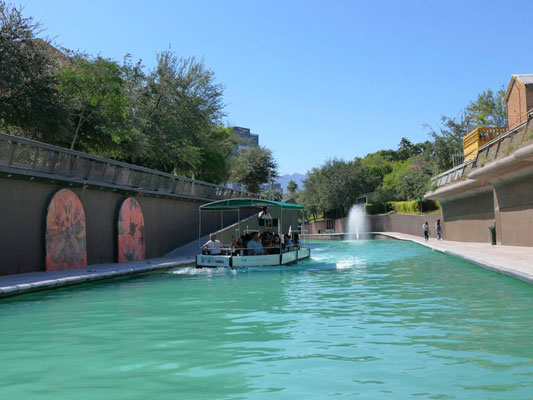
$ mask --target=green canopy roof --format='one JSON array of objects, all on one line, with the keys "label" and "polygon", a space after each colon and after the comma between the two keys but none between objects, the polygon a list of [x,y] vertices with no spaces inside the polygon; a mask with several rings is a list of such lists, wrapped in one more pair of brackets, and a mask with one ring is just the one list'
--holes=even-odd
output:
[{"label": "green canopy roof", "polygon": [[295,210],[304,208],[302,206],[297,204],[282,202],[267,200],[244,198],[240,198],[236,199],[222,200],[213,202],[200,206],[200,210],[229,210],[242,208],[247,207],[279,207],[283,209],[291,209]]}]

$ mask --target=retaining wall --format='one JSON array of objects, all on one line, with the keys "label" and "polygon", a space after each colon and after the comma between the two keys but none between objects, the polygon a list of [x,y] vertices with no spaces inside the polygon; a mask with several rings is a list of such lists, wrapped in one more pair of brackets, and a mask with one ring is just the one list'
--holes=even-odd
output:
[{"label": "retaining wall", "polygon": [[[41,271],[45,270],[45,231],[47,207],[54,193],[65,187],[56,184],[22,180],[0,178],[0,275]],[[198,237],[198,207],[207,201],[191,200],[182,200],[171,198],[137,195],[136,198],[142,208],[145,224],[146,258],[161,257],[175,248],[190,242]],[[120,204],[132,193],[123,193],[79,186],[70,188],[80,199],[85,210],[88,264],[95,264],[113,262],[117,262],[117,221]],[[202,216],[202,235],[215,231],[236,221],[236,213],[225,213],[223,221],[220,212]]]},{"label": "retaining wall", "polygon": [[[436,237],[436,233],[434,227],[437,219],[442,219],[442,214],[436,214],[414,215],[412,214],[395,214],[383,215],[366,216],[368,223],[368,232],[396,232],[422,236],[423,232],[422,225],[427,221],[430,226],[430,237]],[[305,226],[306,232],[312,235],[318,234],[337,233],[341,233],[346,232],[346,222],[347,218],[340,218],[333,221],[334,231],[328,233],[327,228],[328,224],[327,220],[322,220],[314,222]],[[447,234],[443,225],[443,235]],[[331,221],[328,226],[331,226]]]}]

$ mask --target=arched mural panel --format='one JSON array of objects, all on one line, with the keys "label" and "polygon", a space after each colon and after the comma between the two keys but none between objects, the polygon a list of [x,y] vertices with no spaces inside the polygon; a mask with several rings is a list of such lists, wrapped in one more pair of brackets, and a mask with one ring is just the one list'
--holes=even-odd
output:
[{"label": "arched mural panel", "polygon": [[62,189],[55,193],[50,202],[47,212],[45,241],[46,253],[46,270],[48,271],[87,267],[86,230],[85,214],[82,203],[75,193],[68,189]]},{"label": "arched mural panel", "polygon": [[118,263],[141,260],[145,260],[145,230],[143,213],[139,204],[135,198],[129,197],[123,202],[119,212],[118,225]]}]

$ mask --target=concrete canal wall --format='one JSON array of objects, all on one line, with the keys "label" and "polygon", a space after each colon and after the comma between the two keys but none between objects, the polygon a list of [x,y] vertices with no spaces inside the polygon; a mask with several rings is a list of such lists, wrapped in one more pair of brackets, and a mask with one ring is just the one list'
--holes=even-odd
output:
[{"label": "concrete canal wall", "polygon": [[[64,186],[56,184],[0,178],[0,275],[41,271],[45,269],[45,236],[47,208],[53,195]],[[146,250],[146,259],[162,256],[175,248],[190,242],[198,237],[198,207],[206,201],[188,199],[183,200],[138,194],[135,198],[140,205],[144,215]],[[129,194],[90,188],[69,187],[79,198],[85,210],[87,259],[89,265],[113,262],[117,262],[117,219],[120,206]],[[225,213],[223,221],[220,213],[204,213],[202,220],[203,235],[236,222],[236,213]]]},{"label": "concrete canal wall", "polygon": [[[436,214],[416,215],[408,214],[395,214],[366,216],[368,223],[368,232],[398,232],[416,236],[423,234],[422,225],[427,221],[430,226],[430,236],[436,237],[434,226],[437,219],[442,219],[442,214]],[[347,218],[340,218],[333,220],[323,220],[317,221],[305,226],[304,229],[310,234],[342,233],[347,232]],[[446,234],[444,227],[443,234]]]},{"label": "concrete canal wall", "polygon": [[[254,194],[92,155],[10,135],[0,133],[0,275],[83,268],[89,265],[143,260],[161,256],[180,246],[198,238],[199,206],[212,201],[242,197],[259,197]],[[236,222],[237,215],[229,213],[213,213],[202,218],[202,236]]]}]

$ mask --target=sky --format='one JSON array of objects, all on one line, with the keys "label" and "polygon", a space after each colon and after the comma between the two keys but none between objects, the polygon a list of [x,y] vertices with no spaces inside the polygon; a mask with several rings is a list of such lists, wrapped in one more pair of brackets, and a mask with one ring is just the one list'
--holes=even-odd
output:
[{"label": "sky", "polygon": [[371,1],[221,0],[167,1],[109,0],[105,1],[21,0],[26,15],[31,15],[45,26],[47,35],[59,45],[120,61],[127,52],[149,69],[155,66],[157,52],[171,48],[178,56],[203,58],[206,66],[215,72],[217,81],[225,86],[226,124],[249,128],[259,136],[260,144],[272,149],[281,173],[303,173],[331,158],[349,159],[382,149],[395,149],[403,136],[414,142],[428,140],[426,125],[438,128],[441,115],[457,116],[465,105],[482,91],[508,85],[511,74],[533,73],[533,52],[527,49],[533,34],[532,1]]}]

